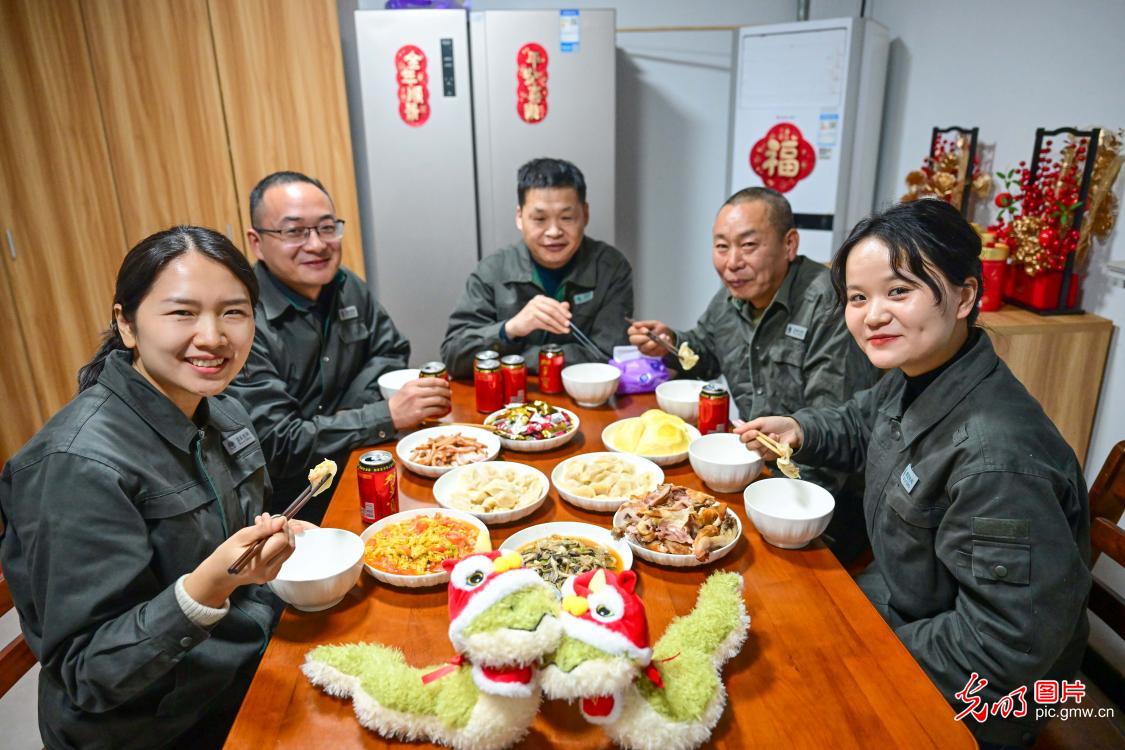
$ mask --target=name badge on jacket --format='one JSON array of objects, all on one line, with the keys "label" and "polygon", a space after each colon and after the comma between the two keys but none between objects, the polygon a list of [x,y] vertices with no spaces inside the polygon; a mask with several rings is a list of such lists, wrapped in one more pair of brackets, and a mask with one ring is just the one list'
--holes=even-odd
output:
[{"label": "name badge on jacket", "polygon": [[911,464],[908,464],[900,476],[900,482],[903,487],[908,493],[912,492],[918,481],[918,478],[913,469]]},{"label": "name badge on jacket", "polygon": [[573,301],[576,306],[586,303],[593,299],[594,293],[593,290],[578,294],[574,296]]},{"label": "name badge on jacket", "polygon": [[356,306],[352,305],[343,308],[338,311],[338,316],[341,321],[345,321],[359,317],[358,316],[358,311]]},{"label": "name badge on jacket", "polygon": [[808,331],[807,327],[792,323],[791,323],[786,326],[785,333],[786,336],[797,340],[804,341]]},{"label": "name badge on jacket", "polygon": [[255,434],[248,428],[244,428],[222,441],[223,445],[228,454],[233,454],[255,442]]}]

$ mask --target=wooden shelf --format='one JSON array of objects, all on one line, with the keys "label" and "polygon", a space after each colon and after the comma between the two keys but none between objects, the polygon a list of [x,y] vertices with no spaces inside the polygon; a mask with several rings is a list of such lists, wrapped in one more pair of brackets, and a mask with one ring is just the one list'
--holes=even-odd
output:
[{"label": "wooden shelf", "polygon": [[998,353],[1033,396],[1039,400],[1045,411],[1074,450],[1080,462],[1085,464],[1113,329],[1112,321],[1093,314],[1042,316],[1007,304],[998,311],[980,313],[979,324],[990,336]]}]

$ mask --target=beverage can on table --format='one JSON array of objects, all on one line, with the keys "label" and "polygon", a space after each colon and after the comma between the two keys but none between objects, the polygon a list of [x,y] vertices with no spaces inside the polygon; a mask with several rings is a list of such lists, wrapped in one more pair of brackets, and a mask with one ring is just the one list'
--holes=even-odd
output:
[{"label": "beverage can on table", "polygon": [[539,389],[541,393],[551,394],[564,392],[561,374],[565,364],[565,355],[560,345],[556,344],[549,344],[542,347],[539,352]]},{"label": "beverage can on table", "polygon": [[429,378],[427,377],[442,378],[448,382],[450,379],[447,369],[444,363],[439,361],[432,361],[424,364],[420,369],[419,374],[419,378]]},{"label": "beverage can on table", "polygon": [[[419,378],[439,378],[444,380],[448,383],[450,379],[447,368],[443,362],[437,361],[432,361],[424,364],[420,369],[419,374]],[[451,405],[448,411],[438,416],[445,417],[453,411]]]},{"label": "beverage can on table", "polygon": [[729,431],[729,395],[726,389],[718,383],[708,383],[701,389],[699,403],[699,422],[698,426],[701,434],[724,433]]},{"label": "beverage can on table", "polygon": [[398,512],[399,506],[396,465],[392,453],[385,451],[376,450],[364,453],[359,460],[357,470],[361,517],[362,521],[367,524]]},{"label": "beverage can on table", "polygon": [[474,379],[476,406],[478,411],[484,413],[492,413],[504,407],[504,393],[502,375],[499,360],[495,359],[478,360],[474,364]]},{"label": "beverage can on table", "polygon": [[527,369],[524,357],[514,353],[500,359],[504,392],[505,405],[515,403],[525,403],[527,399]]},{"label": "beverage can on table", "polygon": [[474,355],[474,365],[478,362],[486,360],[499,360],[500,356],[498,352],[494,350],[483,350]]}]

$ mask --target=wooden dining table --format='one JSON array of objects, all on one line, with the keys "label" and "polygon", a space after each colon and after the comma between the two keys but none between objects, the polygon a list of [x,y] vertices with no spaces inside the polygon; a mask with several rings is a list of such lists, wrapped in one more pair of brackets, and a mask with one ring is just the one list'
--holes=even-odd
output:
[{"label": "wooden dining table", "polygon": [[[727,569],[743,575],[745,604],[752,621],[745,645],[722,669],[730,700],[707,746],[719,748],[795,747],[838,748],[906,747],[975,748],[973,736],[829,550],[818,540],[799,550],[777,548],[764,541],[746,515],[741,494],[719,494],[708,490],[686,461],[664,468],[667,481],[710,493],[730,506],[742,521],[743,535],[731,552],[720,560],[696,568],[665,568],[635,558],[634,564],[654,643],[672,619],[693,609],[698,588],[710,572]],[[330,696],[313,686],[299,669],[308,651],[321,644],[374,641],[401,649],[410,665],[423,666],[443,663],[455,654],[449,642],[446,586],[407,590],[386,585],[363,573],[357,585],[336,607],[313,613],[286,608],[265,652],[225,745],[229,750],[260,750],[264,748],[377,748],[408,745],[429,748],[430,744],[387,741],[359,724],[349,700]],[[498,459],[529,464],[549,477],[554,466],[572,455],[603,450],[602,429],[615,420],[638,415],[657,405],[653,394],[619,395],[599,408],[579,408],[566,394],[540,395],[530,377],[531,396],[574,411],[581,419],[577,435],[562,447],[541,454],[503,450]],[[603,730],[584,721],[575,704],[545,700],[521,748],[612,748]],[[609,528],[612,515],[582,510],[563,501],[552,486],[546,502],[528,518],[490,529],[494,548],[518,530],[550,521],[579,521]],[[356,467],[363,448],[352,453],[321,525],[362,533]],[[434,506],[433,481],[410,472],[400,461],[398,467],[400,509]],[[453,382],[453,421],[480,422],[471,385]]]}]

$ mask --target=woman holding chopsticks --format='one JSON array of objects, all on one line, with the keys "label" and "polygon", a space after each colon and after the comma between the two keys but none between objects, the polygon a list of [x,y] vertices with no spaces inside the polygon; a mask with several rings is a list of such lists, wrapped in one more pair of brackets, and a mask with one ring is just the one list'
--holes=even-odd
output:
[{"label": "woman holding chopsticks", "polygon": [[[117,277],[111,327],[97,356],[79,373],[79,393],[5,465],[0,481],[0,558],[28,643],[42,665],[39,686],[39,724],[46,748],[205,747],[222,743],[281,608],[279,600],[261,584],[273,579],[294,549],[294,524],[260,513],[269,487],[262,452],[246,411],[233,399],[220,395],[243,366],[253,339],[257,283],[245,258],[222,234],[183,225],[147,237],[126,255]],[[244,551],[262,539],[262,547],[236,575],[227,571]]]},{"label": "woman holding chopsticks", "polygon": [[[1075,455],[1038,404],[995,353],[989,337],[974,325],[981,286],[980,237],[952,206],[934,199],[897,205],[860,222],[834,256],[832,274],[850,332],[875,366],[889,371],[878,383],[836,408],[802,409],[792,415],[760,417],[737,428],[744,441],[771,460],[777,453],[764,446],[771,438],[796,450],[795,461],[849,471],[865,469],[864,514],[875,559],[857,582],[957,712],[984,704],[984,720],[963,716],[984,747],[1029,745],[1042,722],[1035,719],[1034,681],[1074,679],[1089,634],[1085,604],[1089,588],[1089,514],[1086,485]],[[1014,710],[990,715],[987,708],[1011,694]]]}]

